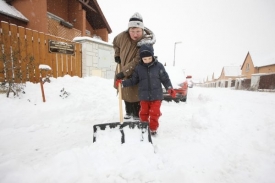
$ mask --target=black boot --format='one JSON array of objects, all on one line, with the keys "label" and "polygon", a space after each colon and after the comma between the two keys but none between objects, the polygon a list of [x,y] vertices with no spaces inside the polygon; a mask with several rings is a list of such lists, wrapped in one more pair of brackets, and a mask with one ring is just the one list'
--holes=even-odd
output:
[{"label": "black boot", "polygon": [[132,116],[132,104],[129,102],[123,101],[125,102],[125,106],[126,116],[125,114],[124,119],[130,119]]},{"label": "black boot", "polygon": [[157,131],[151,131],[151,135],[153,136],[157,136]]},{"label": "black boot", "polygon": [[132,103],[133,118],[135,120],[140,120],[139,116],[140,106],[140,102],[136,102]]}]

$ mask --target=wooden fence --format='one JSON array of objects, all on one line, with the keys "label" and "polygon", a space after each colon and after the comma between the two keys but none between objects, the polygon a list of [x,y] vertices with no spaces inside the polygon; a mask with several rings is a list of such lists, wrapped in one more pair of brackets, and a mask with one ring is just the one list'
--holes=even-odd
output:
[{"label": "wooden fence", "polygon": [[[50,35],[26,28],[7,23],[2,21],[0,25],[1,30],[0,41],[0,82],[12,80],[16,82],[24,82],[28,81],[36,83],[39,82],[40,73],[39,66],[41,64],[47,65],[51,67],[51,74],[54,78],[61,77],[67,74],[73,76],[77,76],[82,77],[82,67],[81,48],[81,44]],[[71,53],[67,54],[66,50],[58,48],[50,50],[50,43],[54,42],[72,46],[71,47]],[[42,72],[43,76],[46,74]]]}]

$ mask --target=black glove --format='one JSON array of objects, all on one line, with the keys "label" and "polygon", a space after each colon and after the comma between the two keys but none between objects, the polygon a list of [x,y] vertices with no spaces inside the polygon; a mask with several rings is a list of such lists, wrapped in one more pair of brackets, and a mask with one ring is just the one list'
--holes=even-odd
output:
[{"label": "black glove", "polygon": [[115,62],[119,64],[121,63],[121,61],[120,56],[116,56],[115,58]]},{"label": "black glove", "polygon": [[124,72],[119,72],[121,73],[116,74],[116,78],[118,79],[122,79],[126,76],[122,73]]}]

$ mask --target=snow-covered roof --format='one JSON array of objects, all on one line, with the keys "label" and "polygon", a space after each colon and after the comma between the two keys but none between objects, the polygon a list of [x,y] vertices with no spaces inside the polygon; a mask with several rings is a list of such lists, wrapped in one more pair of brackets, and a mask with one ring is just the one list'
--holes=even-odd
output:
[{"label": "snow-covered roof", "polygon": [[275,63],[275,49],[273,53],[265,53],[261,51],[262,52],[258,51],[249,51],[249,53],[253,62],[255,68],[256,67],[260,67],[270,65],[274,65]]},{"label": "snow-covered roof", "polygon": [[239,66],[224,66],[224,75],[227,76],[240,76],[241,74],[241,67]]},{"label": "snow-covered roof", "polygon": [[11,6],[4,1],[5,0],[0,0],[0,14],[2,14],[16,19],[21,20],[25,22],[29,22],[29,21],[22,13],[17,10],[12,6]]}]

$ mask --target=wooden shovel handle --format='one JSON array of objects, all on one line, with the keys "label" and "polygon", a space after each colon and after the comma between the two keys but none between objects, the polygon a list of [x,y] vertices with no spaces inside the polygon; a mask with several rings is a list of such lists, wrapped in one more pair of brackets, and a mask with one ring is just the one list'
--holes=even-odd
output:
[{"label": "wooden shovel handle", "polygon": [[[119,107],[120,121],[121,125],[123,122],[123,118],[122,103],[122,94],[121,83],[119,83],[118,86],[119,102]],[[120,64],[118,64],[118,74],[120,71]]]}]

